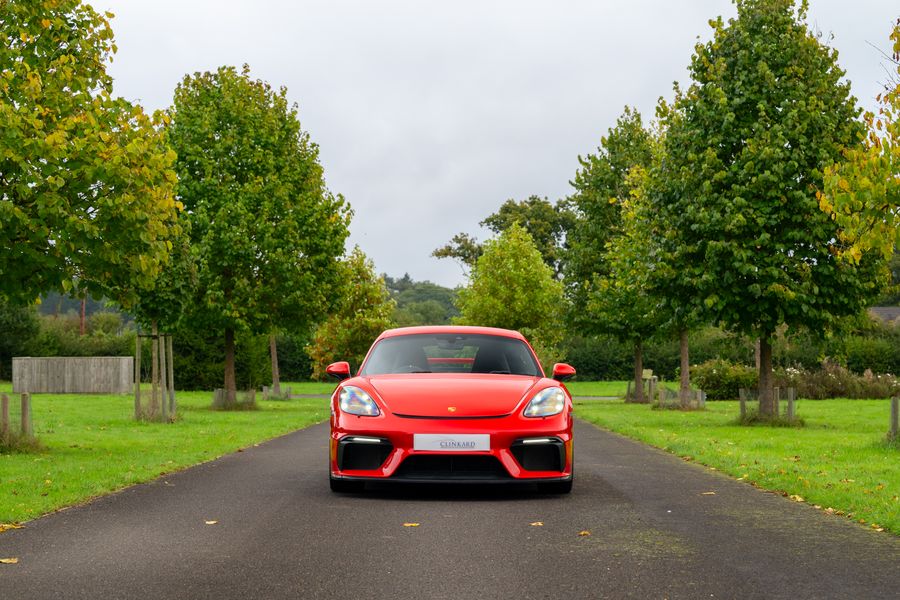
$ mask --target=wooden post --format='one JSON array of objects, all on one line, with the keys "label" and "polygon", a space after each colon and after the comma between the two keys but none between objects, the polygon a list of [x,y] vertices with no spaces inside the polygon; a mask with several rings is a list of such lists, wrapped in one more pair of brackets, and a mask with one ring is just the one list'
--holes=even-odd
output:
[{"label": "wooden post", "polygon": [[780,387],[774,387],[773,389],[774,417],[778,418],[780,415]]},{"label": "wooden post", "polygon": [[33,433],[30,398],[30,394],[26,393],[21,393],[21,431],[23,438],[29,439],[28,438],[32,437]]},{"label": "wooden post", "polygon": [[158,330],[156,321],[152,321],[151,330],[151,401],[149,409],[149,417],[155,418],[158,406],[158,390],[159,374],[158,370],[159,362],[159,349]]},{"label": "wooden post", "polygon": [[796,388],[790,387],[786,388],[787,400],[787,419],[792,422],[795,418],[795,404]]},{"label": "wooden post", "polygon": [[746,403],[748,394],[748,390],[741,388],[739,390],[740,412],[740,416],[742,420],[746,418],[747,411],[746,410]]},{"label": "wooden post", "polygon": [[5,394],[0,395],[0,443],[4,444],[9,441],[10,422],[9,415],[9,399],[8,395],[4,393]]},{"label": "wooden post", "polygon": [[140,387],[141,383],[141,360],[142,340],[139,329],[136,335],[134,374],[134,417],[137,421],[141,419],[141,391]]},{"label": "wooden post", "polygon": [[161,403],[161,414],[163,421],[168,421],[169,416],[168,412],[168,399],[167,368],[168,362],[166,358],[166,346],[165,335],[160,335],[159,340],[159,367],[160,381]]},{"label": "wooden post", "polygon": [[889,439],[892,441],[899,439],[897,435],[900,435],[900,416],[900,397],[893,397],[891,400],[891,422],[889,435]]},{"label": "wooden post", "polygon": [[176,402],[174,380],[174,364],[173,343],[172,336],[168,335],[166,339],[168,347],[167,355],[168,359],[168,373],[169,395],[169,411],[171,419],[175,417],[177,407]]}]

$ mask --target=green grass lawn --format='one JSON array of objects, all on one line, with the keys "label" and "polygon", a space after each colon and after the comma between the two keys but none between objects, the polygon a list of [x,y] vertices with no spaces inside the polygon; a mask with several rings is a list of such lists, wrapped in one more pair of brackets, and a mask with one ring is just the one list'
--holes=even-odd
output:
[{"label": "green grass lawn", "polygon": [[[202,462],[326,419],[328,414],[327,400],[318,399],[260,402],[260,411],[222,412],[209,410],[211,392],[181,392],[177,394],[180,420],[173,424],[141,423],[132,420],[133,400],[131,395],[34,395],[32,401],[34,431],[44,449],[34,453],[0,453],[0,523],[26,521],[64,506],[80,503],[90,498]],[[12,386],[0,383],[0,391],[9,392]],[[18,406],[17,395],[11,404]]]},{"label": "green grass lawn", "polygon": [[648,405],[626,404],[620,401],[581,401],[576,400],[576,415],[592,423],[712,467],[762,488],[800,498],[828,512],[843,514],[872,526],[900,534],[900,447],[888,445],[884,440],[889,424],[889,403],[884,400],[844,400],[802,401],[798,403],[798,415],[806,420],[803,428],[744,427],[733,424],[739,410],[737,402],[709,402],[705,411],[652,410]]}]

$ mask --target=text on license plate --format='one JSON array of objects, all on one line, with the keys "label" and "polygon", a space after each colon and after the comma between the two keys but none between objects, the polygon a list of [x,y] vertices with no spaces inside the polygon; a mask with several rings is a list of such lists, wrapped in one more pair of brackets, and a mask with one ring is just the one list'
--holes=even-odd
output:
[{"label": "text on license plate", "polygon": [[479,451],[486,451],[490,450],[490,434],[414,434],[414,450],[427,451],[464,452]]}]

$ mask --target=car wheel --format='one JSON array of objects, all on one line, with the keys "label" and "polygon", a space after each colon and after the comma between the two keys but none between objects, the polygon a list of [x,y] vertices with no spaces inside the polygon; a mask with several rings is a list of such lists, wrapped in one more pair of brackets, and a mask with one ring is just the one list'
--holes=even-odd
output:
[{"label": "car wheel", "polygon": [[565,481],[558,481],[539,483],[537,488],[541,492],[551,494],[567,494],[571,492],[573,485],[573,478]]},{"label": "car wheel", "polygon": [[344,493],[358,493],[363,491],[365,483],[361,481],[346,480],[331,478],[329,479],[331,492]]}]

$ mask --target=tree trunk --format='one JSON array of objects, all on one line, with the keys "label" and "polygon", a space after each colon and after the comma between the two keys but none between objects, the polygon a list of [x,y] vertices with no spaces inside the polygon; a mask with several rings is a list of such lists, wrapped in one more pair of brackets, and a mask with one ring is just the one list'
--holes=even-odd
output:
[{"label": "tree trunk", "polygon": [[682,408],[688,408],[691,402],[690,379],[689,349],[687,329],[681,329],[679,333],[680,363],[680,377],[679,400]]},{"label": "tree trunk", "polygon": [[272,394],[277,398],[281,398],[280,379],[280,374],[278,364],[277,348],[276,337],[274,333],[272,333],[269,340],[271,361],[272,377]]},{"label": "tree trunk", "polygon": [[158,407],[159,358],[159,346],[157,322],[154,319],[151,323],[151,364],[151,400],[149,408],[150,417],[155,418]]},{"label": "tree trunk", "polygon": [[80,314],[80,335],[84,336],[86,332],[85,320],[86,310],[86,297],[81,299]]},{"label": "tree trunk", "polygon": [[759,396],[759,408],[760,416],[767,418],[774,418],[778,415],[776,415],[772,373],[772,349],[770,337],[767,333],[760,337],[760,350],[759,355],[760,361],[758,390]]},{"label": "tree trunk", "polygon": [[225,396],[223,405],[226,407],[232,407],[236,402],[235,362],[235,334],[234,329],[229,327],[225,331],[225,360],[224,383],[224,394]]},{"label": "tree trunk", "polygon": [[633,401],[637,403],[644,403],[643,384],[643,368],[642,345],[642,340],[636,340],[634,347],[634,381],[635,385],[634,390],[634,396]]}]

